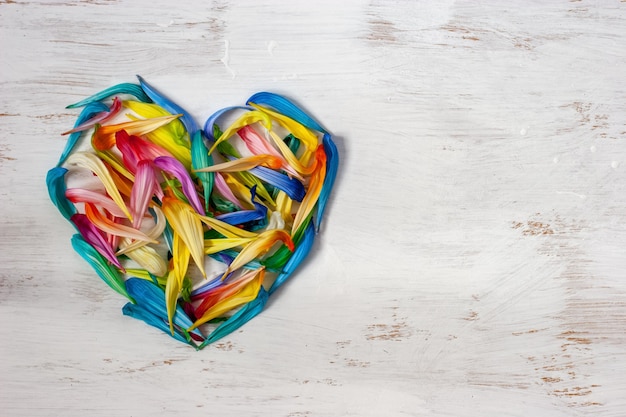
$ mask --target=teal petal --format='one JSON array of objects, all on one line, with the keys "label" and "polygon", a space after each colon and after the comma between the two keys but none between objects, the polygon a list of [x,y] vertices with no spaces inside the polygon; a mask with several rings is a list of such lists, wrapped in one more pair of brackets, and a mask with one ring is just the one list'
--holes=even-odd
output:
[{"label": "teal petal", "polygon": [[198,349],[195,344],[177,329],[176,328],[173,336],[170,330],[169,323],[157,316],[147,309],[139,305],[131,303],[127,303],[122,310],[124,315],[138,319],[143,321],[149,325],[161,330],[177,340]]},{"label": "teal petal", "polygon": [[[213,160],[212,156],[208,154],[208,149],[204,142],[201,131],[197,131],[193,136],[191,142],[191,152],[192,166],[193,170],[196,170],[208,167],[213,165]],[[214,172],[196,172],[195,175],[201,182],[203,187],[203,192],[205,203],[205,209],[208,213],[210,200],[213,187],[214,177]]]},{"label": "teal petal", "polygon": [[108,262],[95,248],[85,241],[83,237],[79,234],[75,234],[71,240],[72,245],[75,251],[85,260],[89,263],[98,275],[107,285],[120,294],[127,298],[132,302],[135,302],[129,294],[126,289],[123,278],[118,269],[109,264]]},{"label": "teal petal", "polygon": [[48,171],[46,178],[46,182],[50,199],[64,217],[68,220],[70,220],[71,216],[77,213],[77,211],[73,203],[68,200],[65,195],[66,188],[65,175],[68,171],[67,169],[60,167],[55,167]]},{"label": "teal petal", "polygon": [[312,222],[310,221],[299,242],[295,242],[296,248],[293,253],[284,266],[269,290],[270,295],[284,283],[298,267],[309,254],[314,242],[315,234],[315,229]]},{"label": "teal petal", "polygon": [[139,101],[149,103],[151,102],[150,98],[147,96],[139,85],[130,83],[121,83],[108,88],[97,93],[85,99],[66,107],[67,109],[82,107],[94,102],[98,102],[116,95],[125,94],[133,96]]},{"label": "teal petal", "polygon": [[323,144],[327,159],[326,164],[326,174],[318,200],[316,218],[316,231],[319,231],[323,218],[324,212],[334,184],[338,169],[339,161],[339,157],[337,148],[331,138],[330,134],[325,133],[323,137]]}]

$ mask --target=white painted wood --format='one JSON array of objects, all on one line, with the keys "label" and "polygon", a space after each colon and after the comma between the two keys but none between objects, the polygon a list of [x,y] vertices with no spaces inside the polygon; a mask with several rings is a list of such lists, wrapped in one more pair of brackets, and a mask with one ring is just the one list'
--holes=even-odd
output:
[{"label": "white painted wood", "polygon": [[[248,416],[620,416],[626,414],[626,256],[626,4],[622,1],[479,2],[441,1],[390,2],[114,1],[49,1],[0,1],[0,327],[0,416],[170,416],[193,415]],[[240,103],[260,89],[283,93],[299,101],[336,135],[343,162],[326,223],[309,261],[272,301],[265,312],[236,333],[199,353],[120,313],[124,300],[106,288],[70,248],[71,230],[48,201],[43,178],[64,147],[62,133],[78,115],[64,106],[114,83],[131,81],[139,73],[191,110],[200,122],[219,107]]]}]

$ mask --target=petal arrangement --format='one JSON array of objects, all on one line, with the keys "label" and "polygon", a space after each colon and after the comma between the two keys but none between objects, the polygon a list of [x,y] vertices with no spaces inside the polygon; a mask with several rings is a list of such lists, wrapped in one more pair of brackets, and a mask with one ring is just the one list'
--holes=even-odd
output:
[{"label": "petal arrangement", "polygon": [[[50,198],[59,211],[77,230],[71,241],[72,246],[106,284],[128,300],[122,312],[164,331],[177,340],[199,349],[233,332],[262,311],[268,299],[294,272],[309,253],[319,229],[338,168],[338,152],[329,132],[287,98],[268,92],[255,93],[244,105],[228,107],[216,111],[201,128],[191,115],[139,76],[139,84],[124,83],[113,86],[68,107],[82,109],[73,128],[64,133],[69,138],[57,165],[49,171],[46,180]],[[91,146],[78,146],[80,141],[91,134]]]}]

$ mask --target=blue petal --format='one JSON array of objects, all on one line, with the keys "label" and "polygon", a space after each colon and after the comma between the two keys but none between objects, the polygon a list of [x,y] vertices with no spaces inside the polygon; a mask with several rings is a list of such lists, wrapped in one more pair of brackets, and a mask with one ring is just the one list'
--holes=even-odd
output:
[{"label": "blue petal", "polygon": [[218,326],[201,345],[200,349],[206,345],[214,342],[230,334],[252,319],[262,311],[267,302],[269,295],[262,286],[257,296],[253,301],[246,304],[232,316],[227,320]]},{"label": "blue petal", "polygon": [[[88,103],[81,112],[76,121],[74,127],[79,126],[93,117],[98,113],[111,111],[109,107],[103,103],[100,102]],[[69,155],[76,144],[85,132],[83,131],[79,131],[70,134],[66,143],[66,145],[58,161],[57,166],[62,164]]]},{"label": "blue petal", "polygon": [[[125,281],[127,292],[135,299],[136,303],[163,320],[167,320],[167,310],[165,300],[165,293],[160,287],[146,280],[132,277]],[[180,306],[177,304],[173,321],[175,325],[182,329],[186,329],[192,326],[193,323]],[[203,338],[204,337],[197,328],[191,332]]]},{"label": "blue petal", "polygon": [[139,81],[142,89],[153,102],[173,114],[182,114],[181,120],[185,127],[190,137],[193,137],[199,128],[196,122],[190,114],[184,109],[169,99],[145,81],[141,76],[137,75]]},{"label": "blue petal", "polygon": [[326,166],[326,174],[318,200],[316,218],[316,231],[319,231],[326,206],[334,184],[338,169],[339,161],[339,156],[337,148],[331,138],[330,134],[326,133],[323,137],[323,144],[327,159]]},{"label": "blue petal", "polygon": [[322,127],[311,117],[296,105],[286,98],[278,94],[266,92],[260,92],[255,94],[248,99],[247,104],[253,103],[258,105],[270,107],[282,114],[313,130],[326,133],[326,130]]},{"label": "blue petal", "polygon": [[150,98],[146,95],[139,85],[130,83],[121,83],[101,91],[85,99],[66,107],[67,109],[82,107],[91,103],[100,101],[112,96],[120,94],[126,94],[131,95],[143,102],[151,102]]},{"label": "blue petal", "polygon": [[296,242],[296,248],[292,255],[286,263],[282,270],[270,288],[269,293],[271,294],[283,284],[309,254],[314,242],[315,234],[315,230],[311,221],[307,227],[299,242]]},{"label": "blue petal", "polygon": [[244,106],[231,106],[229,107],[223,108],[214,113],[209,117],[205,123],[204,127],[204,131],[205,135],[211,142],[214,142],[218,139],[214,137],[213,132],[213,128],[218,119],[227,112],[239,109],[251,111],[255,108]]},{"label": "blue petal", "polygon": [[304,186],[298,179],[290,177],[286,175],[263,166],[258,166],[247,171],[260,179],[283,191],[293,200],[301,202],[304,197],[306,192]]},{"label": "blue petal", "polygon": [[130,303],[127,303],[122,310],[124,315],[141,320],[148,324],[161,330],[177,340],[190,345],[196,348],[196,345],[190,340],[189,340],[176,329],[173,335],[170,330],[168,322],[163,320],[148,310],[138,305]]},{"label": "blue petal", "polygon": [[256,185],[251,188],[251,200],[255,206],[255,210],[241,210],[216,216],[215,218],[231,225],[237,225],[253,221],[266,219],[267,215],[267,207],[255,201],[256,193]]},{"label": "blue petal", "polygon": [[65,175],[68,171],[67,169],[60,167],[56,167],[49,170],[46,177],[46,182],[50,199],[64,217],[69,220],[77,211],[73,203],[68,200],[65,195],[66,188]]}]

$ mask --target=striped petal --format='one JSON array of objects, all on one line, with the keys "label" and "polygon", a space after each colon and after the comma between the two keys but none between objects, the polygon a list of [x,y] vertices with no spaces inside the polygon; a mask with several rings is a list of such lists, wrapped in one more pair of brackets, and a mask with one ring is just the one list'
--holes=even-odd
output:
[{"label": "striped petal", "polygon": [[71,242],[74,249],[95,271],[100,278],[110,287],[117,292],[132,301],[134,300],[127,291],[122,277],[117,269],[111,266],[103,256],[80,235],[77,234],[72,237]]},{"label": "striped petal", "polygon": [[111,119],[118,114],[122,107],[122,102],[116,97],[108,111],[104,111],[96,114],[91,118],[83,123],[82,123],[70,130],[61,134],[64,135],[79,132],[89,129],[93,127],[97,124],[103,123]]},{"label": "striped petal", "polygon": [[179,161],[172,157],[163,156],[161,157],[157,157],[153,162],[156,167],[175,177],[181,184],[184,193],[192,207],[196,210],[197,213],[204,215],[205,213],[204,209],[200,200],[194,184],[184,166]]},{"label": "striped petal", "polygon": [[222,280],[229,274],[245,265],[245,264],[269,251],[276,242],[283,241],[292,252],[294,249],[294,245],[288,233],[282,230],[268,230],[258,235],[258,237],[249,244],[243,248],[239,254],[227,268],[222,276]]},{"label": "striped petal", "polygon": [[203,192],[205,203],[204,207],[207,212],[209,209],[210,197],[213,189],[214,177],[214,173],[208,172],[200,172],[199,170],[213,165],[213,158],[208,154],[208,150],[205,144],[202,136],[202,132],[198,131],[192,136],[191,143],[191,165],[197,177],[202,182]]},{"label": "striped petal", "polygon": [[316,168],[314,172],[311,176],[307,193],[302,202],[295,216],[292,228],[292,234],[295,234],[304,223],[306,219],[311,213],[318,200],[322,188],[326,173],[326,155],[323,146],[320,145],[315,155],[316,157]]},{"label": "striped petal", "polygon": [[90,170],[98,177],[104,186],[108,194],[128,218],[132,220],[132,217],[115,184],[110,172],[99,158],[92,153],[78,152],[69,156],[67,160],[68,164],[73,164]]},{"label": "striped petal", "polygon": [[316,217],[316,231],[318,232],[321,226],[325,209],[332,190],[333,188],[338,169],[339,161],[339,156],[337,148],[331,138],[330,134],[324,134],[323,141],[323,145],[327,160],[326,161],[326,173],[322,187],[319,196]]},{"label": "striped petal", "polygon": [[[76,121],[74,127],[79,126],[99,113],[108,111],[109,108],[104,103],[96,102],[88,105],[82,110]],[[61,165],[65,161],[76,145],[83,134],[82,130],[74,133],[69,136],[64,149],[58,161],[57,166]]]},{"label": "striped petal", "polygon": [[129,135],[135,135],[140,136],[148,133],[177,119],[181,115],[175,115],[165,116],[149,119],[138,120],[126,122],[113,125],[105,125],[97,128],[92,138],[92,146],[97,150],[106,150],[111,148],[115,143],[115,133],[124,129]]},{"label": "striped petal", "polygon": [[326,130],[298,106],[283,96],[274,93],[266,92],[259,92],[250,97],[247,101],[247,104],[255,104],[271,108],[280,113],[290,118],[312,130],[315,130],[326,134]]},{"label": "striped petal", "polygon": [[139,85],[130,83],[121,83],[108,88],[97,93],[83,100],[67,106],[67,109],[83,107],[95,102],[98,102],[106,99],[112,96],[124,94],[133,96],[140,101],[147,102],[151,101],[149,97],[144,92]]},{"label": "striped petal", "polygon": [[134,228],[138,229],[141,225],[143,217],[152,198],[155,193],[155,189],[158,184],[155,177],[154,170],[150,162],[151,161],[143,160],[138,163],[135,175],[135,181],[132,188],[130,197],[129,206],[133,220],[132,224]]},{"label": "striped petal", "polygon": [[191,206],[173,197],[165,196],[162,202],[162,209],[169,224],[175,233],[179,235],[182,240],[188,248],[192,258],[200,270],[203,276],[207,277],[204,266],[204,238],[202,224],[200,220],[203,216],[198,215]]},{"label": "striped petal", "polygon": [[106,233],[118,236],[152,243],[156,244],[158,241],[150,238],[138,229],[114,222],[104,216],[94,204],[90,203],[85,203],[85,214],[91,223],[92,223],[99,229]]},{"label": "striped petal", "polygon": [[89,220],[86,215],[78,213],[73,215],[70,219],[82,236],[84,241],[94,248],[99,253],[111,263],[120,269],[124,269],[123,268],[107,241],[100,231]]},{"label": "striped petal", "polygon": [[315,229],[311,221],[305,231],[300,240],[296,243],[296,247],[292,254],[287,261],[279,275],[276,278],[269,290],[270,295],[284,283],[298,267],[309,254],[314,242],[315,234]]}]

